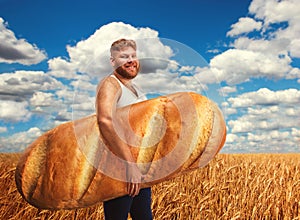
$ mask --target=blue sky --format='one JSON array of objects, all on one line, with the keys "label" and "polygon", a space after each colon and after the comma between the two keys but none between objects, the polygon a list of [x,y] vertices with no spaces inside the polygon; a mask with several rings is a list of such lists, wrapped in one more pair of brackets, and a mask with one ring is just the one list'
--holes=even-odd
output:
[{"label": "blue sky", "polygon": [[0,0],[0,151],[5,152],[21,151],[37,137],[47,130],[67,121],[82,117],[93,112],[93,101],[97,82],[111,71],[107,58],[107,51],[113,40],[123,37],[137,39],[140,59],[152,63],[135,81],[149,94],[165,94],[181,91],[194,91],[204,94],[219,104],[226,118],[228,132],[227,141],[222,151],[226,153],[265,152],[300,152],[300,38],[300,13],[299,0],[291,0],[279,1],[275,0],[181,1],[100,1],[92,0],[82,1]]}]

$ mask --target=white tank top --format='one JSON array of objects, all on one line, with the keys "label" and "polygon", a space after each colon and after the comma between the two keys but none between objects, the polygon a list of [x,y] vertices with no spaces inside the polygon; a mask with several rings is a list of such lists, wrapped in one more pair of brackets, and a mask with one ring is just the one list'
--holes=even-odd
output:
[{"label": "white tank top", "polygon": [[139,102],[146,100],[147,100],[147,97],[145,95],[136,85],[132,84],[137,93],[137,96],[120,81],[115,75],[111,75],[111,77],[115,78],[121,87],[122,93],[117,103],[117,108],[121,107]]}]

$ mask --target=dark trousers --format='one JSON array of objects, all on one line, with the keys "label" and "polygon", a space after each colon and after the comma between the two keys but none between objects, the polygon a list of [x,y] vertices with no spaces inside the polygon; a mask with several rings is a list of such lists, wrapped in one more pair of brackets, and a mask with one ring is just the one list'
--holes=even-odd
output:
[{"label": "dark trousers", "polygon": [[121,197],[107,201],[106,200],[103,204],[104,210],[105,220],[127,220],[128,216],[128,212],[133,220],[152,220],[151,201],[151,188],[144,188],[146,189],[141,189],[138,195],[134,197],[126,196]]}]

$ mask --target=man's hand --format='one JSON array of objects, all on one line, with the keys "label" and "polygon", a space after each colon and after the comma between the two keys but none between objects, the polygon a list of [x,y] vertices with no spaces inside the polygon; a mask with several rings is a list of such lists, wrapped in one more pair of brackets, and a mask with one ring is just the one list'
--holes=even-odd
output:
[{"label": "man's hand", "polygon": [[126,174],[127,180],[127,193],[131,196],[133,197],[139,194],[140,189],[143,176],[138,168],[136,164],[132,163],[128,163],[127,168]]}]

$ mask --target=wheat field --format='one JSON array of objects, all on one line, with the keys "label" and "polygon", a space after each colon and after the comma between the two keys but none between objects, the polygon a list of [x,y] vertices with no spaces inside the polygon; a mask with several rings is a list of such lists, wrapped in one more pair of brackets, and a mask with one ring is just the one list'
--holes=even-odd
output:
[{"label": "wheat field", "polygon": [[[300,154],[220,154],[205,167],[152,187],[152,206],[154,219],[161,220],[185,220],[189,219],[193,220],[212,219],[274,219],[293,220],[300,219]],[[101,203],[95,206],[89,208],[73,210],[61,210],[57,211],[39,210],[27,204],[22,198],[18,192],[15,185],[14,178],[15,167],[20,154],[0,154],[0,202],[1,206],[0,211],[0,220],[34,219],[38,220],[51,219],[59,220],[66,219],[88,219],[92,220],[97,219],[103,219],[103,211]]]}]

